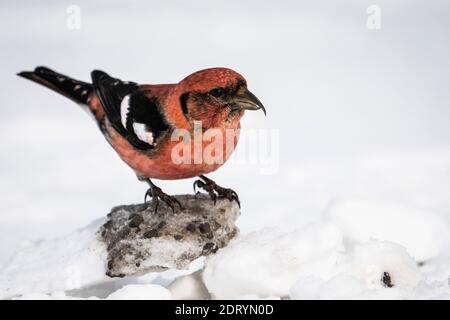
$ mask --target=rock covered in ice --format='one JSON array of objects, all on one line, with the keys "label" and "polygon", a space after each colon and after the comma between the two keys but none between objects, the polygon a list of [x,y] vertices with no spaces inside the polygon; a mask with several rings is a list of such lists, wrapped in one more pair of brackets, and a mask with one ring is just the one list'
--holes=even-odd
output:
[{"label": "rock covered in ice", "polygon": [[161,202],[156,214],[152,205],[141,204],[115,207],[108,216],[107,221],[99,231],[101,240],[105,242],[107,250],[107,274],[112,277],[119,277],[153,271],[160,271],[171,268],[176,269],[183,269],[188,267],[191,262],[201,256],[210,255],[226,245],[238,232],[235,222],[240,213],[237,203],[222,199],[217,200],[216,204],[206,195],[184,195],[176,197],[183,206],[183,210],[176,210],[174,214],[167,205]]}]

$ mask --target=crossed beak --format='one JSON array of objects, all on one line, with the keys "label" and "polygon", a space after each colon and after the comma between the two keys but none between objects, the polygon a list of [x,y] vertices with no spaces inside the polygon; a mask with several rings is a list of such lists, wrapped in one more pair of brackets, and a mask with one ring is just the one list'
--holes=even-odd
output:
[{"label": "crossed beak", "polygon": [[237,95],[234,99],[234,104],[232,108],[233,112],[235,110],[259,110],[261,109],[264,113],[266,116],[266,111],[264,106],[260,100],[252,93],[248,90],[247,89],[241,94]]}]

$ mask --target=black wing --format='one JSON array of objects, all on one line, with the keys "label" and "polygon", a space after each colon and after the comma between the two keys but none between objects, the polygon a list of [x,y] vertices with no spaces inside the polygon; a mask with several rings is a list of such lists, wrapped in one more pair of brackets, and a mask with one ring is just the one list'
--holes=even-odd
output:
[{"label": "black wing", "polygon": [[118,79],[111,77],[104,72],[98,70],[94,70],[91,75],[95,92],[98,96],[104,108],[106,116],[115,130],[125,138],[136,148],[142,150],[151,150],[156,146],[159,137],[169,130],[170,126],[165,119],[160,109],[157,99],[149,97],[148,94],[139,90],[139,85],[133,82],[124,82]]}]

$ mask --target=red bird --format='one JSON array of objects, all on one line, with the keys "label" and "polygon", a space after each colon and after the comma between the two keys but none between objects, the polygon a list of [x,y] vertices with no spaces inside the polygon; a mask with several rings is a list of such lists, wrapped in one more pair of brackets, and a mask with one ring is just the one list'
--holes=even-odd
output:
[{"label": "red bird", "polygon": [[[193,73],[176,84],[142,85],[132,82],[126,82],[111,77],[103,71],[95,70],[91,73],[92,84],[73,79],[44,67],[38,67],[32,72],[19,72],[19,76],[32,80],[53,90],[86,107],[94,117],[103,135],[118,154],[135,172],[139,180],[147,182],[150,186],[145,195],[145,201],[149,195],[155,203],[156,211],[160,199],[174,210],[175,204],[182,206],[177,199],[166,194],[150,180],[151,178],[168,180],[189,178],[198,176],[201,180],[194,181],[194,192],[196,187],[205,189],[214,201],[222,197],[239,202],[238,196],[233,190],[221,187],[203,175],[217,169],[227,160],[231,151],[223,152],[224,158],[222,162],[214,163],[204,161],[191,163],[181,163],[173,161],[172,150],[180,142],[171,138],[176,129],[184,129],[193,138],[195,123],[201,123],[203,132],[212,129],[217,129],[225,136],[222,143],[223,149],[229,142],[235,148],[240,127],[240,120],[246,110],[265,110],[263,104],[247,88],[246,80],[238,73],[228,68],[210,68]],[[231,130],[237,133],[230,137],[224,133]],[[202,147],[206,147],[206,142],[202,141]],[[193,150],[189,156],[195,157]],[[194,138],[188,143],[194,144]]]}]

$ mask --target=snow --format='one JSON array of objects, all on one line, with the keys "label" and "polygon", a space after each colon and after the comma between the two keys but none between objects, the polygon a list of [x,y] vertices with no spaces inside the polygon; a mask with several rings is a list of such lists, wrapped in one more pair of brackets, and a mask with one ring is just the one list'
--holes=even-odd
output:
[{"label": "snow", "polygon": [[[115,291],[105,298],[108,300],[171,300],[171,295],[170,291],[161,285],[151,284],[129,284]],[[30,293],[12,298],[15,300],[98,300],[98,297],[93,296],[84,298],[80,297],[67,296],[65,292],[54,292],[49,294],[43,293]]]},{"label": "snow", "polygon": [[406,251],[405,248],[397,244],[384,241],[379,241],[371,240],[361,245],[357,245],[352,252],[350,259],[350,272],[353,276],[362,281],[370,288],[379,288],[385,286],[382,281],[379,280],[383,278],[384,273],[388,273],[390,281],[394,287],[403,286],[409,286],[414,287],[421,281],[421,277],[417,263]]},{"label": "snow", "polygon": [[183,300],[187,299],[192,300],[209,299],[210,295],[207,290],[201,278],[201,272],[197,270],[197,272],[180,277],[171,283],[168,287],[171,293],[173,299],[179,300]]},{"label": "snow", "polygon": [[207,260],[203,276],[205,284],[212,296],[217,299],[230,299],[247,295],[257,295],[262,298],[273,296],[283,297],[288,296],[290,287],[300,274],[311,275],[328,278],[335,273],[342,249],[342,235],[339,229],[331,225],[325,224],[321,225],[317,224],[289,233],[285,233],[275,229],[266,229],[243,236]]},{"label": "snow", "polygon": [[386,288],[382,287],[376,288],[368,288],[366,284],[353,276],[345,274],[341,274],[327,281],[319,279],[301,279],[291,288],[290,299],[322,299],[326,300],[347,299],[393,300],[406,299],[450,299],[450,292],[446,282],[440,283],[433,283],[431,284],[422,282],[417,287],[400,287]]},{"label": "snow", "polygon": [[[343,260],[340,273],[330,278],[326,279],[308,275],[302,275],[290,289],[290,299],[297,299],[446,299],[450,298],[450,290],[447,280],[439,282],[427,279],[425,275],[419,268],[416,262],[406,251],[403,247],[397,244],[384,241],[372,240],[357,245],[347,251]],[[385,275],[389,275],[389,282],[386,281]]]},{"label": "snow", "polygon": [[[65,18],[66,7],[56,2],[21,5],[10,1],[0,13],[2,29],[1,41],[8,44],[2,52],[0,82],[5,94],[1,95],[0,147],[0,297],[54,299],[105,298],[125,286],[155,284],[168,287],[175,278],[197,271],[204,263],[199,263],[186,272],[172,270],[159,274],[111,280],[104,276],[104,262],[88,224],[105,216],[114,205],[141,202],[146,188],[112,151],[92,121],[72,102],[37,85],[16,77],[16,72],[45,64],[65,74],[88,81],[91,69],[102,69],[114,76],[139,82],[158,83],[178,81],[193,71],[212,66],[226,66],[237,70],[247,78],[250,88],[267,107],[267,116],[247,114],[242,124],[243,130],[257,128],[274,129],[279,137],[271,173],[263,174],[267,163],[227,163],[210,177],[219,183],[237,190],[242,202],[242,214],[238,221],[242,234],[230,250],[222,251],[233,260],[224,261],[219,256],[209,260],[205,277],[214,293],[243,299],[247,297],[338,298],[449,299],[450,251],[448,246],[450,207],[450,107],[449,74],[444,72],[449,67],[450,43],[439,39],[449,39],[449,2],[397,1],[378,0],[382,10],[382,29],[370,32],[365,26],[365,6],[359,1],[291,2],[283,4],[257,1],[218,3],[214,10],[203,0],[185,5],[178,2],[146,2],[124,5],[116,1],[95,2],[80,0],[82,26],[79,30],[67,30]],[[389,268],[401,286],[371,288],[363,271],[371,265]],[[192,181],[157,181],[162,189],[172,194],[191,192]],[[172,298],[181,297],[185,287],[187,298],[197,296],[199,288],[192,279],[184,279],[172,293]],[[241,141],[232,159],[246,152]],[[192,46],[192,35],[201,40],[204,46]],[[407,270],[408,278],[398,278],[397,270]],[[317,249],[313,240],[316,234],[323,242]],[[244,30],[247,37],[229,37]],[[413,260],[420,265],[417,273],[412,266]],[[256,287],[240,286],[236,279]],[[268,266],[254,264],[252,257]],[[217,274],[216,270],[224,270],[229,276]],[[138,41],[145,36],[152,41]],[[223,268],[213,261],[224,262]]]},{"label": "snow", "polygon": [[[279,228],[266,228],[239,236],[212,256],[194,261],[189,270],[182,271],[172,270],[162,273],[151,273],[137,277],[126,277],[122,279],[110,279],[105,275],[106,250],[97,237],[98,228],[105,220],[101,219],[64,237],[32,243],[17,252],[0,271],[0,297],[18,299],[206,299],[391,299],[450,299],[450,289],[448,282],[450,272],[448,255],[443,254],[429,259],[422,265],[409,253],[407,248],[395,242],[371,238],[367,240],[352,239],[353,229],[343,228],[325,219],[291,230]],[[385,213],[380,215],[380,208],[365,213],[369,221],[378,217],[382,219]],[[417,227],[413,222],[410,226],[407,220],[402,220],[404,232],[408,234]],[[360,208],[359,201],[353,204],[347,201],[346,208]],[[428,247],[420,246],[425,251],[431,251],[435,244],[429,242]],[[349,214],[354,214],[355,210],[348,210]]]},{"label": "snow", "polygon": [[[124,299],[128,296],[134,299],[141,297],[145,299],[171,299],[171,294],[166,287],[179,277],[178,282],[183,283],[183,276],[197,272],[203,265],[203,259],[199,258],[193,261],[187,270],[178,270],[174,269],[159,273],[150,273],[139,276],[133,276],[122,278],[111,278],[106,275],[107,251],[98,234],[100,226],[104,224],[106,219],[102,218],[65,236],[31,243],[16,252],[8,262],[0,268],[0,299],[95,299],[99,298],[116,299]],[[193,298],[199,290],[186,291],[186,279],[183,286],[178,288],[173,288],[175,296],[183,295],[187,298]],[[185,292],[180,293],[181,287]],[[195,288],[199,288],[198,284]]]},{"label": "snow", "polygon": [[167,300],[171,299],[171,295],[170,291],[162,286],[158,285],[150,284],[144,284],[142,285],[128,285],[116,291],[109,295],[107,299],[112,300]]},{"label": "snow", "polygon": [[437,281],[427,277],[426,273],[421,271],[417,262],[407,251],[405,247],[392,242],[372,239],[364,242],[350,241],[340,228],[327,222],[308,226],[293,232],[284,233],[279,230],[265,230],[251,233],[236,240],[229,246],[207,260],[203,276],[204,282],[212,297],[218,299],[241,299],[246,296],[262,299],[273,297],[299,299],[436,299],[450,297],[450,289],[448,285],[448,278]]},{"label": "snow", "polygon": [[325,215],[329,220],[341,227],[348,238],[353,241],[366,241],[373,237],[382,240],[388,240],[403,245],[414,258],[419,261],[425,261],[438,256],[446,251],[450,246],[450,225],[448,218],[431,210],[420,209],[400,203],[376,200],[349,199],[335,202]]},{"label": "snow", "polygon": [[30,293],[22,295],[21,296],[12,298],[12,300],[98,300],[98,298],[96,297],[92,297],[84,298],[74,297],[66,295],[65,292],[55,292],[50,294],[40,293]]},{"label": "snow", "polygon": [[97,239],[96,231],[105,220],[99,219],[86,227],[61,238],[38,241],[17,252],[2,268],[0,274],[0,298],[8,298],[23,294],[36,293],[48,293],[60,291],[72,290],[108,280],[105,274],[105,258],[106,252],[102,245]]}]

